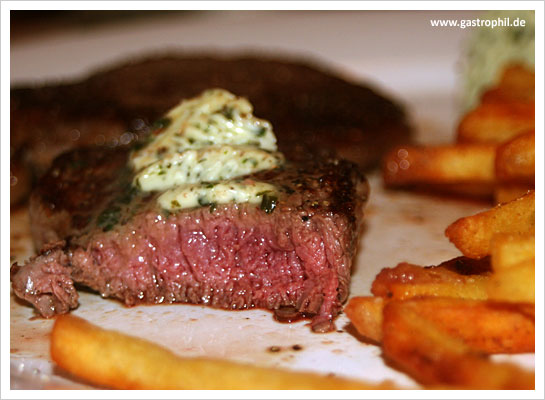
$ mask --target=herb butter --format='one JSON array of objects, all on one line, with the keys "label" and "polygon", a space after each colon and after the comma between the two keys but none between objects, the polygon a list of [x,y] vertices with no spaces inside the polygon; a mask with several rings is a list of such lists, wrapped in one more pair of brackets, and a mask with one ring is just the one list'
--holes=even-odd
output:
[{"label": "herb butter", "polygon": [[158,200],[161,206],[166,209],[173,211],[181,209],[202,206],[210,206],[212,211],[217,204],[222,204],[231,202],[261,204],[263,201],[263,196],[275,192],[275,187],[271,184],[247,179],[247,180],[239,182],[231,181],[226,181],[215,183],[200,183],[176,187],[161,194]]},{"label": "herb butter", "polygon": [[171,187],[186,184],[195,184],[203,181],[208,182],[226,180],[264,170],[275,168],[279,163],[279,155],[261,150],[253,147],[224,145],[219,147],[213,146],[187,150],[180,153],[171,154],[152,164],[136,175],[135,180],[136,186],[145,191],[160,190],[165,190]]},{"label": "herb butter", "polygon": [[254,203],[267,203],[275,191],[274,186],[266,183],[248,179],[242,180],[236,178],[275,168],[281,165],[284,159],[281,153],[277,152],[276,139],[269,122],[252,116],[253,108],[247,100],[220,89],[204,91],[199,97],[182,102],[166,114],[148,144],[132,153],[130,162],[136,173],[132,184],[142,191],[163,191],[158,200],[159,204],[167,210],[174,211],[185,208],[213,205],[231,202],[241,203],[245,202]]}]

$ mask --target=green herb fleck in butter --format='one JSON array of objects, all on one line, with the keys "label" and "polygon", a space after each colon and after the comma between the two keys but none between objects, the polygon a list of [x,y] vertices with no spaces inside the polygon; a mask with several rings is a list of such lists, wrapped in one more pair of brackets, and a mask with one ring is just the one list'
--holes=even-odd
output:
[{"label": "green herb fleck in butter", "polygon": [[269,122],[254,117],[252,105],[246,100],[221,89],[207,90],[196,98],[184,101],[167,113],[163,120],[169,122],[160,125],[155,135],[148,144],[132,152],[130,161],[136,173],[133,184],[142,191],[163,191],[158,200],[161,206],[170,211],[199,206],[211,206],[212,211],[216,204],[232,202],[262,203],[264,194],[277,192],[273,185],[248,179],[233,181],[235,178],[278,167],[284,160],[282,154],[277,152],[276,139]]}]

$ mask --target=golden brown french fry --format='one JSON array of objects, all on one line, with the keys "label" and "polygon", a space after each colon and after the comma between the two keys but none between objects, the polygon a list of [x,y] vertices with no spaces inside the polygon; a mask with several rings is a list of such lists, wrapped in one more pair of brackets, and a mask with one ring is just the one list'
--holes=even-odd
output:
[{"label": "golden brown french fry", "polygon": [[502,75],[500,79],[499,86],[508,88],[512,90],[527,90],[535,88],[535,73],[534,69],[520,64],[512,64],[504,68]]},{"label": "golden brown french fry", "polygon": [[443,195],[451,197],[473,198],[488,201],[493,198],[494,190],[496,186],[496,182],[467,182],[440,184],[424,184],[412,185],[411,189],[421,192],[426,193]]},{"label": "golden brown french fry", "polygon": [[520,198],[510,202],[499,205],[491,209],[472,216],[462,218],[456,221],[446,229],[445,234],[454,245],[466,256],[472,258],[482,258],[490,253],[490,243],[493,236],[498,233],[527,234],[534,234],[535,226],[535,195],[533,191]]},{"label": "golden brown french fry", "polygon": [[[419,296],[450,297],[470,299],[487,299],[487,285],[489,265],[488,259],[480,260],[471,260],[464,257],[460,257],[440,266],[430,267],[423,267],[407,263],[400,263],[394,268],[384,268],[376,277],[372,285],[371,291],[374,295],[389,299],[403,300]],[[454,270],[457,265],[460,271]]]},{"label": "golden brown french fry", "polygon": [[494,191],[494,198],[495,204],[499,204],[508,202],[516,199],[526,194],[535,188],[534,184],[513,182],[500,182],[495,186]]},{"label": "golden brown french fry", "polygon": [[416,298],[409,301],[414,311],[420,316],[434,323],[438,328],[452,336],[460,339],[473,350],[488,354],[503,353],[518,353],[533,352],[535,344],[535,327],[534,318],[529,317],[526,313],[521,311],[516,304],[503,303],[487,301],[444,298]]},{"label": "golden brown french fry", "polygon": [[344,312],[361,335],[378,343],[380,343],[382,339],[382,328],[384,299],[379,297],[353,297],[344,308]]},{"label": "golden brown french fry", "polygon": [[534,260],[535,256],[535,235],[529,235],[498,234],[493,237],[491,241],[491,263],[494,273],[513,267],[522,262],[529,260]]},{"label": "golden brown french fry", "polygon": [[513,138],[518,135],[527,131],[535,129],[535,103],[491,103],[481,104],[464,116],[458,127],[457,143],[501,143]]},{"label": "golden brown french fry", "polygon": [[517,306],[521,313],[525,314],[526,316],[531,318],[535,320],[535,303],[517,303]]},{"label": "golden brown french fry", "polygon": [[488,286],[488,295],[490,299],[509,302],[520,302],[535,303],[535,258],[524,260],[508,268],[502,269],[494,272],[491,277]]},{"label": "golden brown french fry", "polygon": [[532,102],[535,98],[535,74],[533,70],[521,65],[512,65],[505,68],[497,86],[487,91],[482,95],[481,100],[482,103],[498,102]]},{"label": "golden brown french fry", "polygon": [[444,332],[436,324],[419,315],[414,301],[392,301],[387,303],[384,309],[383,336],[383,353],[393,364],[398,366],[420,382],[426,384],[439,384],[462,385],[468,388],[479,389],[534,389],[535,379],[534,374],[523,370],[513,365],[504,363],[495,363],[482,357],[481,353],[476,353],[462,341]]},{"label": "golden brown french fry", "polygon": [[472,183],[480,185],[495,183],[494,165],[496,146],[484,144],[465,144],[463,145],[453,145],[429,147],[407,146],[397,148],[388,153],[383,162],[383,176],[385,184],[393,186],[401,186],[419,184],[457,184]]},{"label": "golden brown french fry", "polygon": [[[429,297],[412,299],[407,301],[413,311],[423,318],[434,323],[438,328],[452,336],[460,339],[473,350],[488,354],[533,352],[535,343],[535,331],[534,316],[528,313],[525,307],[514,304],[462,299]],[[345,309],[346,314],[359,333],[366,337],[378,342],[382,339],[382,325],[383,319],[382,312],[387,301],[381,298],[365,297],[356,297],[351,299]]]},{"label": "golden brown french fry", "polygon": [[535,133],[532,131],[520,135],[501,145],[497,149],[495,166],[497,178],[502,181],[508,181],[521,182],[533,184],[535,180]]},{"label": "golden brown french fry", "polygon": [[328,376],[246,365],[228,361],[198,358],[182,358],[159,346],[144,340],[132,337],[116,332],[102,329],[75,316],[63,315],[56,318],[51,337],[51,357],[62,368],[76,376],[98,385],[118,389],[200,389],[204,390],[227,389],[329,389],[337,390],[346,389],[396,389],[392,383],[372,384]]},{"label": "golden brown french fry", "polygon": [[507,87],[496,86],[489,89],[484,92],[481,97],[481,104],[502,103],[500,104],[511,103],[530,103],[535,101],[535,88],[524,90],[517,91],[511,90]]}]

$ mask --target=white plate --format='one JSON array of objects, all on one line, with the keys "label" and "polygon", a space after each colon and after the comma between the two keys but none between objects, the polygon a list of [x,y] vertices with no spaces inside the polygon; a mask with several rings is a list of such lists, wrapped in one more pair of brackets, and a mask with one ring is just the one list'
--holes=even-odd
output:
[{"label": "white plate", "polygon": [[[96,29],[81,29],[52,33],[31,41],[16,42],[11,49],[12,82],[17,83],[79,76],[103,64],[145,51],[178,48],[256,49],[310,55],[337,66],[344,72],[370,81],[403,100],[411,113],[420,141],[430,143],[450,141],[457,116],[455,97],[455,66],[464,32],[446,29],[430,31],[429,18],[445,17],[449,12],[367,13],[344,12],[266,13],[237,13],[221,12],[190,16],[178,16]],[[118,302],[82,292],[79,308],[73,313],[106,328],[112,328],[162,344],[180,355],[217,357],[255,364],[330,373],[374,382],[389,379],[403,386],[415,385],[409,377],[385,365],[379,348],[361,341],[349,326],[346,316],[341,315],[336,322],[339,331],[327,334],[312,334],[305,322],[282,324],[275,322],[269,312],[258,310],[233,312],[188,305],[163,305],[126,308]],[[459,252],[444,238],[444,228],[457,218],[480,211],[485,205],[473,202],[433,198],[409,193],[383,191],[379,175],[371,175],[371,198],[366,210],[365,230],[355,264],[350,295],[367,295],[375,275],[384,267],[391,267],[402,261],[430,265],[458,256]],[[11,296],[11,366],[12,388],[87,388],[83,384],[65,376],[51,362],[48,349],[48,335],[53,322],[36,317],[33,310]],[[23,260],[33,252],[28,233],[28,216],[25,210],[18,210],[11,217],[11,256],[18,260]],[[507,358],[533,369],[534,355]],[[449,14],[454,18],[461,18],[468,13],[457,12]]]}]

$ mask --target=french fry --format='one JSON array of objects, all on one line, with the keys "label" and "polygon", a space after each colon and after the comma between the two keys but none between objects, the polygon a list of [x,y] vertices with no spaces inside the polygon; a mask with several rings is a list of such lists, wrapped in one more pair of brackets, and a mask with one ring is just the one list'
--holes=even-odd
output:
[{"label": "french fry", "polygon": [[510,65],[504,69],[498,85],[482,94],[481,103],[502,102],[500,103],[513,102],[532,102],[535,98],[535,72],[524,66],[520,65]]},{"label": "french fry", "polygon": [[512,64],[504,68],[500,81],[499,86],[508,88],[512,90],[519,90],[517,91],[535,89],[535,74],[534,70],[520,64]]},{"label": "french fry", "polygon": [[436,266],[428,267],[429,268],[443,268],[454,273],[462,275],[470,275],[473,277],[477,275],[485,275],[491,271],[490,259],[487,257],[479,259],[474,259],[463,256],[461,256],[445,261]]},{"label": "french fry", "polygon": [[[430,385],[449,385],[485,389],[533,389],[534,375],[509,364],[496,364],[483,358],[483,354],[534,352],[535,321],[535,191],[535,73],[522,66],[505,67],[498,85],[483,94],[480,105],[464,116],[458,127],[457,145],[428,147],[400,147],[388,153],[383,162],[383,178],[386,185],[484,197],[492,194],[499,205],[490,210],[457,220],[445,230],[446,237],[466,256],[432,267],[424,267],[403,263],[394,268],[385,268],[377,276],[370,290],[383,301],[368,297],[351,299],[346,308],[349,319],[361,334],[376,341],[381,339],[384,355],[394,364],[422,383]],[[382,330],[378,329],[382,320]]]},{"label": "french fry", "polygon": [[488,202],[493,196],[496,183],[494,182],[460,182],[458,183],[434,184],[424,183],[416,185],[413,185],[412,189],[419,192],[443,195],[456,198],[456,197],[480,199]]},{"label": "french fry", "polygon": [[456,221],[446,229],[445,234],[454,245],[466,256],[472,258],[482,258],[490,253],[490,243],[493,236],[499,233],[528,234],[534,234],[535,226],[535,195],[533,191],[511,202],[499,205],[491,209],[472,216],[462,218]]},{"label": "french fry", "polygon": [[533,389],[535,385],[535,379],[534,374],[507,363],[495,363],[482,357],[481,353],[475,352],[461,340],[454,337],[443,331],[434,323],[419,315],[416,302],[411,301],[392,301],[387,303],[384,309],[383,334],[383,353],[393,363],[423,384],[434,385],[444,384],[455,385],[461,385],[467,388],[480,389]]},{"label": "french fry", "polygon": [[480,185],[487,184],[492,185],[495,181],[494,165],[496,145],[466,144],[464,145],[452,145],[429,147],[407,146],[399,147],[388,153],[384,160],[383,169],[383,177],[386,184],[392,186],[401,186],[419,184],[457,184],[472,183]]},{"label": "french fry", "polygon": [[382,339],[382,333],[383,311],[385,300],[379,297],[354,297],[349,302],[344,309],[345,313],[360,334],[366,338],[374,341],[380,343]]},{"label": "french fry", "polygon": [[520,134],[535,128],[535,103],[486,103],[479,106],[465,115],[458,126],[457,139],[457,143],[501,143],[511,139]]},{"label": "french fry", "polygon": [[517,305],[476,300],[439,298],[420,298],[409,301],[418,315],[435,324],[438,328],[452,336],[460,339],[473,350],[488,354],[505,353],[517,353],[534,352],[535,327],[534,318],[529,317],[525,312],[521,312]]},{"label": "french fry", "polygon": [[[528,313],[525,307],[514,304],[484,301],[447,298],[417,298],[406,301],[418,316],[432,322],[443,331],[456,338],[460,339],[473,350],[488,354],[533,352],[535,347],[535,329],[534,316]],[[345,308],[347,316],[360,334],[375,341],[380,342],[382,337],[383,310],[387,301],[381,298],[365,297],[353,297]]]},{"label": "french fry", "polygon": [[499,182],[494,189],[494,200],[496,204],[506,203],[514,200],[528,193],[529,191],[534,190],[534,184],[513,182]]},{"label": "french fry", "polygon": [[491,262],[493,271],[495,272],[511,268],[522,262],[535,259],[535,235],[524,235],[498,234],[493,237],[491,241]]},{"label": "french fry", "polygon": [[535,303],[535,235],[516,235],[502,234],[493,236],[491,243],[491,261],[493,273],[487,286],[489,298],[501,301]]},{"label": "french fry", "polygon": [[[402,300],[420,296],[449,297],[471,299],[487,299],[487,282],[489,275],[486,271],[490,269],[488,259],[480,260],[471,260],[464,257],[460,257],[438,266],[425,268],[407,263],[400,263],[394,268],[384,268],[376,277],[372,285],[371,291],[374,295],[389,299],[395,299]],[[454,270],[458,265],[459,271]]]},{"label": "french fry", "polygon": [[531,318],[535,320],[535,303],[517,303],[517,306],[521,313],[525,314],[526,316]]},{"label": "french fry", "polygon": [[510,302],[520,302],[535,303],[535,259],[531,258],[520,262],[514,265],[510,268],[501,269],[493,273],[488,284],[488,297],[494,300]]},{"label": "french fry", "polygon": [[116,332],[102,329],[75,316],[63,315],[56,318],[51,337],[51,357],[62,368],[76,376],[101,386],[118,389],[200,389],[204,390],[227,389],[327,389],[333,390],[350,389],[397,389],[392,383],[373,384],[334,377],[240,364],[228,361],[199,358],[182,358],[155,344]]},{"label": "french fry", "polygon": [[520,135],[498,147],[496,155],[495,168],[498,179],[502,181],[510,181],[534,184],[535,178],[535,133],[532,131]]}]

